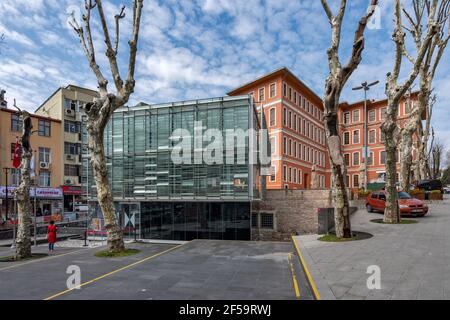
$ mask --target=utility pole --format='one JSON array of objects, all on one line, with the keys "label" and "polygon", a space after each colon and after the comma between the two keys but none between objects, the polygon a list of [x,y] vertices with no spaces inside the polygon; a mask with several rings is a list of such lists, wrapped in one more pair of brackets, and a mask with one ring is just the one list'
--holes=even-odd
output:
[{"label": "utility pole", "polygon": [[369,85],[367,81],[362,83],[360,87],[356,87],[351,90],[357,91],[360,90],[364,90],[364,106],[363,123],[364,127],[363,131],[364,147],[363,151],[364,157],[364,169],[365,173],[364,190],[367,191],[368,187],[368,142],[367,131],[368,127],[367,122],[367,92],[371,89],[369,88],[376,85],[380,82],[378,81],[371,83]]}]

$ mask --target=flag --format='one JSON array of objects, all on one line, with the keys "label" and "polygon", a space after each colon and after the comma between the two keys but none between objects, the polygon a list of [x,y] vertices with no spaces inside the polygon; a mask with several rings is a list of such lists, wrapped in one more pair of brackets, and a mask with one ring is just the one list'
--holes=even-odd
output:
[{"label": "flag", "polygon": [[13,167],[17,169],[18,168],[21,166],[21,162],[20,147],[19,141],[17,139],[16,144],[14,150],[13,163]]}]

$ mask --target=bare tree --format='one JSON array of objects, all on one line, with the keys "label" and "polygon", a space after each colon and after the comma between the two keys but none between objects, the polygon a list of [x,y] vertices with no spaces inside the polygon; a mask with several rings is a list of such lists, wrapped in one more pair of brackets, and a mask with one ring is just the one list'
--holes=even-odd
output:
[{"label": "bare tree", "polygon": [[[108,179],[103,139],[105,128],[114,111],[126,104],[134,91],[135,83],[134,79],[137,48],[143,4],[143,0],[133,0],[132,34],[129,44],[129,58],[127,75],[125,81],[122,80],[117,59],[119,43],[120,28],[120,20],[125,17],[125,6],[115,17],[115,34],[114,45],[112,42],[101,0],[85,0],[85,7],[86,11],[83,16],[84,26],[80,26],[72,14],[71,24],[78,35],[84,52],[91,68],[97,78],[100,97],[85,106],[85,110],[87,117],[87,130],[89,134],[88,146],[91,156],[91,162],[97,188],[97,198],[103,214],[108,235],[108,249],[112,252],[119,252],[125,250],[122,231],[119,224]],[[96,6],[106,46],[106,55],[108,59],[115,87],[117,93],[111,93],[108,89],[108,82],[97,63],[91,28],[91,13]]]},{"label": "bare tree", "polygon": [[440,179],[441,175],[441,169],[443,160],[444,152],[444,146],[442,142],[437,141],[431,150],[430,164],[429,165],[431,172],[430,178],[433,179]]},{"label": "bare tree", "polygon": [[32,133],[32,121],[29,113],[17,107],[14,100],[14,107],[18,109],[20,114],[20,118],[22,122],[22,134],[20,138],[21,152],[21,177],[19,186],[14,191],[14,195],[17,201],[18,211],[18,226],[16,244],[15,260],[30,258],[32,254],[31,249],[31,236],[30,231],[31,219],[30,214],[31,210],[30,193],[31,180],[30,171],[30,164],[33,153],[30,142],[30,138]]},{"label": "bare tree", "polygon": [[[411,154],[413,142],[411,138],[414,133],[416,134],[417,142],[416,174],[417,179],[426,179],[429,173],[427,154],[430,131],[429,132],[432,113],[432,108],[436,100],[435,96],[432,96],[432,86],[436,71],[441,61],[450,38],[450,23],[447,24],[449,16],[450,4],[450,0],[442,0],[437,10],[436,17],[437,26],[438,30],[434,37],[425,57],[419,68],[419,103],[411,110],[414,115],[411,115],[402,133],[401,148],[403,156],[401,164],[402,168],[402,187],[406,191],[407,174],[411,172],[412,160]],[[423,18],[425,15],[429,16],[431,8],[431,1],[417,0],[412,0],[413,11],[411,14],[403,7],[403,11],[409,23],[408,27],[403,26],[411,35],[415,45],[417,52],[419,52],[423,44],[424,39],[423,26]],[[422,120],[423,113],[427,114],[425,130],[423,129]],[[414,60],[407,56],[413,64]]]},{"label": "bare tree", "polygon": [[[438,23],[435,18],[438,5],[438,0],[427,1],[429,5],[426,34],[423,40],[415,58],[410,55],[407,51],[405,43],[405,38],[406,34],[403,30],[402,15],[400,0],[394,0],[394,12],[395,28],[393,38],[395,45],[395,58],[393,71],[387,74],[386,90],[386,94],[388,98],[388,105],[385,119],[382,124],[381,129],[385,136],[386,162],[386,189],[387,193],[386,206],[384,217],[385,223],[398,223],[401,221],[396,184],[397,180],[396,173],[397,173],[396,166],[397,143],[399,142],[399,129],[397,123],[397,116],[400,101],[418,76],[420,67],[424,60],[434,37],[439,30]],[[408,58],[412,64],[412,69],[404,82],[400,84],[398,83],[404,55]]]},{"label": "bare tree", "polygon": [[345,179],[346,175],[346,168],[342,150],[338,126],[338,114],[340,97],[345,85],[350,77],[360,64],[365,42],[364,34],[368,22],[370,18],[374,13],[378,2],[377,0],[371,0],[366,14],[362,16],[359,22],[354,35],[353,48],[350,59],[346,65],[342,67],[339,56],[339,50],[340,46],[342,25],[347,4],[347,0],[341,0],[339,10],[336,16],[333,14],[326,0],[321,0],[322,4],[331,26],[332,33],[331,46],[328,50],[329,71],[329,75],[326,80],[325,87],[324,106],[325,112],[324,119],[330,157],[332,168],[332,177],[335,213],[335,226],[337,238],[348,238],[352,237],[349,208],[349,201],[347,192]]},{"label": "bare tree", "polygon": [[[437,100],[436,95],[431,95],[428,100],[428,103],[425,107],[426,118],[425,123],[425,127],[422,121],[419,122],[416,131],[417,157],[415,161],[416,175],[418,180],[430,178],[431,172],[429,165],[430,151],[434,141],[434,133],[431,124],[434,106]],[[420,101],[419,99],[419,108],[422,109]]]}]

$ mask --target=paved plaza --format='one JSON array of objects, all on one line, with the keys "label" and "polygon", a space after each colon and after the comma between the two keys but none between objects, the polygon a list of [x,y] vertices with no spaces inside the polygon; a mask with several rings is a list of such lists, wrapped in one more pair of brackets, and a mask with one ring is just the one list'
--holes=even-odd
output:
[{"label": "paved plaza", "polygon": [[[370,214],[363,210],[358,211],[352,218],[352,224],[353,230],[371,233],[374,237],[367,240],[344,243],[325,243],[317,240],[317,235],[300,236],[296,238],[316,284],[323,299],[450,299],[450,231],[450,200],[447,195],[444,202],[430,204],[430,215],[423,218],[418,218],[419,224],[403,225],[383,225],[370,222],[371,219],[382,218],[381,214]],[[381,270],[381,290],[369,290],[367,286],[367,280],[370,275],[367,271],[368,267],[374,265],[379,266]]]},{"label": "paved plaza", "polygon": [[[110,300],[127,299],[150,300],[178,300],[253,299],[294,299],[312,300],[312,294],[294,247],[292,243],[220,241],[203,241],[198,240],[182,244],[132,244],[128,247],[140,249],[141,253],[130,257],[109,259],[98,258],[93,255],[99,248],[86,249],[59,247],[54,255],[42,259],[15,263],[0,263],[0,299],[63,299],[88,300],[105,299]],[[65,283],[69,275],[65,272],[70,265],[80,266],[82,289],[69,291]],[[8,248],[0,248],[0,257],[8,254]],[[45,247],[41,247],[35,252],[45,252]]]}]

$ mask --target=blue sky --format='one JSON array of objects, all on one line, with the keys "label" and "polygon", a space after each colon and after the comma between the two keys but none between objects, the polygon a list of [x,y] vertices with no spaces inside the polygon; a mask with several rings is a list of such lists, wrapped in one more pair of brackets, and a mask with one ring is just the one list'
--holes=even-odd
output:
[{"label": "blue sky", "polygon": [[[319,0],[145,0],[137,65],[137,87],[131,103],[142,101],[153,103],[224,95],[231,89],[256,77],[283,66],[288,67],[321,97],[323,92],[324,82],[328,72],[326,52],[330,39],[330,29]],[[34,111],[54,90],[69,83],[96,89],[96,81],[83,56],[78,39],[67,23],[68,16],[73,10],[78,16],[85,1],[79,0],[0,0],[0,32],[6,35],[5,44],[1,47],[0,60],[0,87],[6,88],[9,101],[16,97],[18,104]],[[366,80],[381,80],[381,84],[370,93],[371,98],[384,98],[384,79],[392,67],[393,56],[392,29],[392,0],[384,0],[380,8],[381,28],[367,31],[366,48],[361,66],[350,80],[341,100],[353,101],[362,99],[362,92],[353,92],[350,88]],[[433,124],[440,138],[444,143],[450,136],[450,115],[447,102],[450,98],[449,48],[446,53],[437,75],[435,86],[438,97]],[[354,27],[370,0],[349,1],[343,32],[342,47],[342,63],[346,62],[352,44]],[[120,55],[120,60],[126,69],[131,12],[127,11],[128,15],[123,22]],[[94,34],[98,62],[107,71],[104,46],[96,18],[93,27],[97,30]],[[105,10],[112,22],[122,3],[130,9],[132,0],[104,0]],[[405,60],[403,76],[409,72],[409,63]],[[329,0],[330,4],[336,8],[337,0]]]}]

